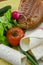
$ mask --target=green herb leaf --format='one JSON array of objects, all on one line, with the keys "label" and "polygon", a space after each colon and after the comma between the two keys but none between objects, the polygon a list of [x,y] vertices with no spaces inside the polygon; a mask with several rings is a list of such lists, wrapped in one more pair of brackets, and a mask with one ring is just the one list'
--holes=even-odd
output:
[{"label": "green herb leaf", "polygon": [[4,29],[2,23],[0,21],[0,36],[3,36]]},{"label": "green herb leaf", "polygon": [[1,36],[0,39],[0,43],[4,44],[5,45],[9,46],[9,44],[5,36]]},{"label": "green herb leaf", "polygon": [[18,24],[16,20],[12,20],[12,22],[16,27],[20,27],[20,25]]}]

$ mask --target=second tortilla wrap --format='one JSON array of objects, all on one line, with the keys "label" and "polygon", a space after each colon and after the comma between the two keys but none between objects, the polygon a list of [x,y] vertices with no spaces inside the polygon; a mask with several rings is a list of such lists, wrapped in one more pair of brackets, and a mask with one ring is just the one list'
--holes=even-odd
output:
[{"label": "second tortilla wrap", "polygon": [[37,60],[41,59],[43,56],[43,42],[40,43],[42,44],[32,49],[31,50],[31,51]]},{"label": "second tortilla wrap", "polygon": [[27,36],[25,36],[25,37],[21,39],[20,43],[20,47],[25,51],[27,51],[35,47],[40,44],[41,44],[41,43],[43,40],[43,30],[41,29],[39,29],[37,30],[31,34]]}]

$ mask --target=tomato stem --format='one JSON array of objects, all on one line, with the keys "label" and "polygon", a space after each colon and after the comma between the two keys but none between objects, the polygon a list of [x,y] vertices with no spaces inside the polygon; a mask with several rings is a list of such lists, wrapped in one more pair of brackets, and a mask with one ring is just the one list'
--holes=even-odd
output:
[{"label": "tomato stem", "polygon": [[12,32],[13,37],[14,36],[18,36],[17,31],[16,33],[13,29]]}]

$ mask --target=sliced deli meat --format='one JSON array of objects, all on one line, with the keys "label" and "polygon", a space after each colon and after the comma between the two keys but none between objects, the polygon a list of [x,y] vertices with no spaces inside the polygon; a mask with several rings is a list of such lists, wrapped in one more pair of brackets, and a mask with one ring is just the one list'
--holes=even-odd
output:
[{"label": "sliced deli meat", "polygon": [[41,0],[21,0],[20,3],[18,10],[20,14],[20,16],[18,20],[18,22],[21,26],[22,28],[27,29],[31,29],[36,27],[42,22],[43,18],[43,4]]}]

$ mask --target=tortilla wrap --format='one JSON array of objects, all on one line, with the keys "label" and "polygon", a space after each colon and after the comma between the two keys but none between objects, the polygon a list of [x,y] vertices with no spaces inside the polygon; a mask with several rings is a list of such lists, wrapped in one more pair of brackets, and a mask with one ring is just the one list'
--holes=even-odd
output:
[{"label": "tortilla wrap", "polygon": [[25,65],[26,63],[26,59],[25,55],[24,55],[18,51],[6,46],[2,44],[0,44],[0,58],[1,58],[14,65]]}]

